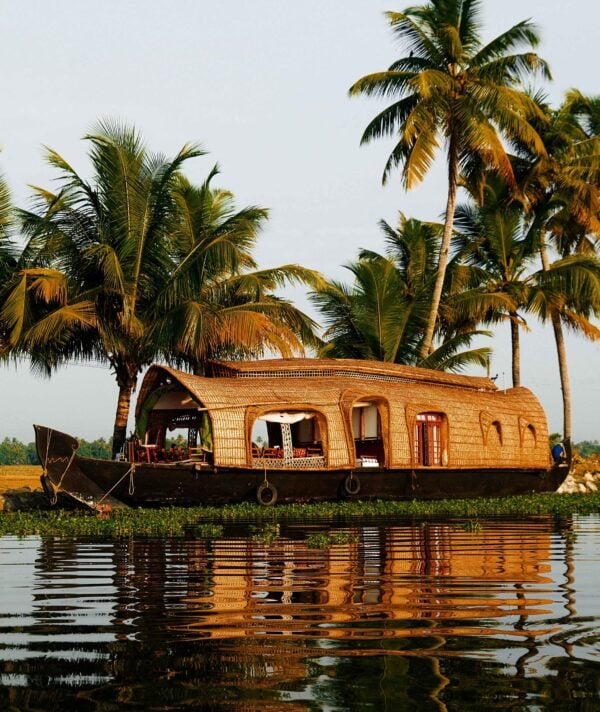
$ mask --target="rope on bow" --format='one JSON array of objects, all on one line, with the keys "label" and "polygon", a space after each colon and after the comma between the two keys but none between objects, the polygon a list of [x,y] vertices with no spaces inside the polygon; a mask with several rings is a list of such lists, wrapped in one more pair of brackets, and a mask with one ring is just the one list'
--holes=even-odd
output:
[{"label": "rope on bow", "polygon": [[[65,468],[59,479],[58,484],[55,484],[49,476],[46,481],[49,483],[52,490],[52,494],[50,498],[50,502],[53,507],[57,502],[57,496],[62,486],[63,481],[75,457],[77,449],[73,447],[73,450]],[[49,458],[50,441],[51,441],[53,430],[49,429],[47,440],[46,452],[43,466],[45,475],[47,475],[47,469]]]},{"label": "rope on bow", "polygon": [[135,463],[132,463],[131,466],[125,473],[95,504],[96,507],[101,504],[106,497],[128,476],[129,476],[129,488],[128,490],[130,495],[133,495],[135,490],[134,485]]}]

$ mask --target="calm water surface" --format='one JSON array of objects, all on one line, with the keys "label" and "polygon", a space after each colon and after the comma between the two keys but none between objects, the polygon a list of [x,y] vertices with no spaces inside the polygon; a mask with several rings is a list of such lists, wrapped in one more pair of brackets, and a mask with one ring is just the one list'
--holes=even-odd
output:
[{"label": "calm water surface", "polygon": [[[551,518],[413,523],[372,522],[363,526],[283,525],[256,531],[248,525],[227,526],[218,538],[95,540],[73,540],[5,537],[0,539],[0,709],[13,710],[195,710],[546,710],[599,710],[600,704],[600,517],[576,517],[559,521]],[[308,548],[307,537],[326,530],[348,532],[347,542],[323,550]]]}]

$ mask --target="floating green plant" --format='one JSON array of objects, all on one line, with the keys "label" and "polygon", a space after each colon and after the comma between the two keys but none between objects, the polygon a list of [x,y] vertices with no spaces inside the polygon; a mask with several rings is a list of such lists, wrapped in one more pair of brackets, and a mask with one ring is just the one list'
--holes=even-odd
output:
[{"label": "floating green plant", "polygon": [[193,527],[192,532],[194,536],[200,539],[217,539],[222,537],[224,533],[224,528],[222,525],[212,522],[207,523],[199,523]]},{"label": "floating green plant", "polygon": [[309,535],[306,541],[308,547],[318,549],[328,549],[335,545],[342,545],[352,543],[357,541],[357,536],[355,533],[346,531],[339,531],[335,532],[322,532]]},{"label": "floating green plant", "polygon": [[252,535],[251,537],[253,541],[263,544],[268,545],[272,544],[280,535],[280,527],[279,523],[267,523],[259,527],[252,525],[249,528]]},{"label": "floating green plant", "polygon": [[476,520],[470,519],[463,523],[463,527],[464,531],[469,532],[479,532],[482,528],[480,522]]},{"label": "floating green plant", "polygon": [[[498,498],[427,501],[398,501],[334,502],[280,505],[266,508],[254,503],[243,503],[218,507],[167,508],[149,509],[117,509],[100,514],[90,511],[75,511],[59,510],[20,512],[0,512],[0,535],[83,536],[118,537],[136,535],[156,537],[194,535],[194,527],[209,523],[223,524],[237,522],[270,523],[275,524],[288,521],[317,521],[340,522],[389,518],[425,522],[429,519],[445,518],[475,520],[485,517],[502,517],[550,515],[558,517],[579,514],[600,513],[600,493],[583,494],[543,494]],[[263,529],[271,538],[276,531]]]}]

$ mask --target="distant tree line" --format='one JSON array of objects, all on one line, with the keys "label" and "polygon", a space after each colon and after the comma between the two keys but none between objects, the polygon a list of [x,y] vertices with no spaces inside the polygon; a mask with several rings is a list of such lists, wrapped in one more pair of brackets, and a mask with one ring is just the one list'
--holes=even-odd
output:
[{"label": "distant tree line", "polygon": [[[30,464],[34,465],[39,463],[35,443],[32,442],[25,444],[15,438],[6,438],[0,442],[0,465],[25,465]],[[78,453],[83,456],[106,459],[110,459],[112,450],[112,439],[99,438],[93,441],[88,441],[84,439],[79,439],[79,446]]]},{"label": "distant tree line", "polygon": [[579,455],[584,458],[587,458],[593,455],[600,454],[600,441],[596,440],[591,441],[585,440],[576,444],[575,447]]}]

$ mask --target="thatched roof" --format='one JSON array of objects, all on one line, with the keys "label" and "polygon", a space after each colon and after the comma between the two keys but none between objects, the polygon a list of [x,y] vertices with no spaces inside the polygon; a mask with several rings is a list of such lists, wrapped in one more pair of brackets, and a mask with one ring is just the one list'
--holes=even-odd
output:
[{"label": "thatched roof", "polygon": [[253,361],[242,361],[234,362],[212,361],[209,366],[209,373],[214,376],[228,378],[313,378],[339,376],[345,378],[358,378],[366,380],[375,380],[439,384],[479,390],[497,390],[491,378],[467,376],[391,363],[353,359],[326,359],[290,358]]}]

